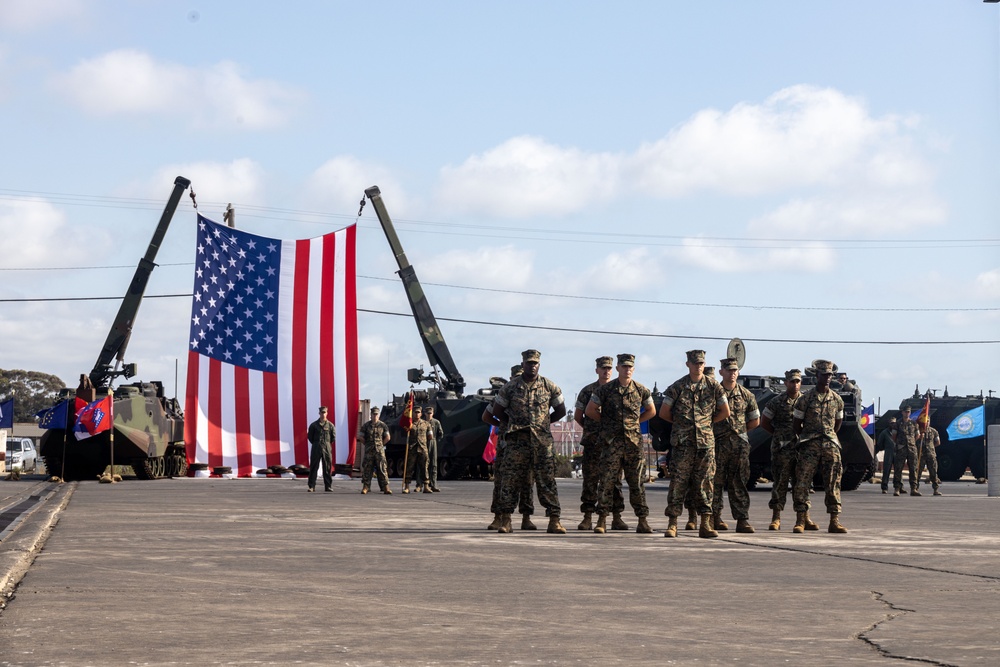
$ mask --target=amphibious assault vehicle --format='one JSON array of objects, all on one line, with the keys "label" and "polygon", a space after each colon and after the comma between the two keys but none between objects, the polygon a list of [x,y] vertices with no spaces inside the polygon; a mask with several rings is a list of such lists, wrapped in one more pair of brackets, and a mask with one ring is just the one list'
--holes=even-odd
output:
[{"label": "amphibious assault vehicle", "polygon": [[[186,475],[187,467],[183,437],[183,414],[177,400],[165,397],[162,382],[135,382],[112,389],[111,382],[118,377],[133,378],[136,373],[136,364],[122,363],[133,325],[153,268],[155,257],[181,197],[190,184],[188,179],[177,177],[171,194],[144,256],[140,261],[103,347],[89,375],[82,375],[77,390],[63,389],[59,401],[70,400],[66,424],[47,430],[42,437],[40,449],[48,473],[68,480],[93,479],[111,465],[131,465],[137,477],[143,479]],[[114,429],[78,441],[72,433],[74,398],[88,403],[113,394]]]}]

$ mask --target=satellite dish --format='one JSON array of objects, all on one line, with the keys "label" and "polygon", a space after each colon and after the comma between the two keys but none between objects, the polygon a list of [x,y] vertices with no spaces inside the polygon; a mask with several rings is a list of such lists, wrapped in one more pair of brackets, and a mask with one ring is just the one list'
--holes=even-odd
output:
[{"label": "satellite dish", "polygon": [[745,363],[746,353],[745,347],[743,341],[739,338],[733,338],[728,345],[727,350],[727,357],[736,359],[738,367],[741,370]]}]

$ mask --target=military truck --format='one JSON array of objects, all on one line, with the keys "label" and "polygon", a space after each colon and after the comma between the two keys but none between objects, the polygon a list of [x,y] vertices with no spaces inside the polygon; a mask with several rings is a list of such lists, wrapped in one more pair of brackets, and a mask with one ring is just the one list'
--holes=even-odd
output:
[{"label": "military truck", "polygon": [[[42,436],[40,450],[48,473],[68,479],[94,479],[110,465],[130,465],[140,480],[186,475],[187,467],[183,437],[183,413],[177,400],[165,397],[162,381],[136,382],[112,388],[112,381],[120,376],[130,379],[136,375],[136,364],[124,362],[124,356],[138,310],[155,263],[155,257],[182,195],[191,183],[179,175],[144,256],[140,261],[95,365],[88,375],[82,375],[77,389],[63,389],[58,400],[70,402],[66,423],[49,428]],[[102,398],[113,394],[114,429],[78,441],[72,432],[75,406]]]},{"label": "military truck", "polygon": [[[986,449],[984,436],[952,440],[947,433],[948,427],[957,416],[980,406],[984,406],[985,426],[1000,423],[1000,398],[988,397],[982,395],[951,396],[946,388],[941,396],[932,396],[930,400],[930,425],[940,433],[941,445],[937,450],[938,476],[942,481],[958,481],[968,469],[975,478],[986,478]],[[900,407],[909,406],[913,414],[925,407],[925,397],[916,386],[912,396],[901,401]],[[900,410],[887,410],[876,423],[876,435],[888,427],[890,418],[899,418]]]},{"label": "military truck", "polygon": [[[441,421],[445,436],[438,444],[438,478],[454,479],[467,475],[483,479],[489,475],[489,466],[481,459],[489,436],[489,428],[481,420],[482,414],[503,382],[503,377],[491,381],[491,386],[468,395],[464,394],[466,383],[454,361],[413,268],[408,261],[377,186],[365,189],[365,195],[371,202],[399,267],[398,272],[432,370],[426,374],[422,368],[408,369],[407,379],[411,386],[427,382],[434,388],[414,390],[414,404],[423,408],[430,406],[435,407],[435,418]],[[399,396],[394,395],[392,401],[382,409],[381,418],[390,428],[390,441],[385,449],[390,476],[402,476],[404,471],[406,431],[397,425],[410,395],[406,392]]]}]

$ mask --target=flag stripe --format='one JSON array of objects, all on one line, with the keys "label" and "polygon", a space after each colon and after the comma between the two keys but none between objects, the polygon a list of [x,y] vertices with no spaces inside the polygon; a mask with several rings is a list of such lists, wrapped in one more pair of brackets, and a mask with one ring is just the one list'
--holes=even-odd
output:
[{"label": "flag stripe", "polygon": [[221,424],[223,390],[221,380],[221,362],[215,359],[209,359],[208,366],[208,382],[209,386],[208,395],[208,417],[207,421],[208,433],[208,463],[211,468],[223,465],[222,452],[222,443]]},{"label": "flag stripe", "polygon": [[330,407],[336,422],[336,390],[334,380],[334,318],[335,307],[339,307],[339,301],[334,292],[334,269],[336,253],[336,235],[329,235],[322,238],[321,254],[320,287],[321,292],[320,305],[319,344],[320,404]]},{"label": "flag stripe", "polygon": [[280,422],[278,384],[278,375],[274,373],[263,373],[264,414],[264,435],[266,446],[266,462],[268,467],[275,465],[281,465],[282,459],[282,445],[280,435]]},{"label": "flag stripe", "polygon": [[250,417],[250,404],[249,369],[241,366],[233,366],[234,378],[235,438],[235,453],[237,460],[237,470],[239,475],[248,475],[253,473],[252,450],[252,439]]},{"label": "flag stripe", "polygon": [[198,418],[199,416],[197,408],[198,402],[198,379],[200,354],[190,349],[187,361],[187,376],[185,398],[185,427],[184,431],[186,458],[189,464],[195,462],[198,458],[196,450]]},{"label": "flag stripe", "polygon": [[307,357],[309,301],[309,240],[295,242],[294,289],[292,324],[292,357],[291,362],[292,380],[293,436],[296,460],[308,460],[308,447],[306,436],[309,415],[308,408],[309,397],[307,390]]}]

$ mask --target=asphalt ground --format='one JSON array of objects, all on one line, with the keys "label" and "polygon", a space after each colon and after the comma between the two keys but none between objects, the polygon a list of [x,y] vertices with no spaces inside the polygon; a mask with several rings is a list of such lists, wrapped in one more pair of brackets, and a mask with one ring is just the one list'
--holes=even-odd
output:
[{"label": "asphalt ground", "polygon": [[944,484],[944,497],[882,495],[877,484],[844,494],[845,536],[826,533],[821,492],[811,496],[822,531],[793,535],[794,512],[786,511],[781,532],[768,531],[767,491],[751,493],[752,536],[727,532],[712,541],[681,529],[678,539],[663,538],[666,481],[647,485],[653,535],[630,532],[578,532],[580,480],[558,481],[568,535],[546,535],[543,511],[534,516],[540,530],[501,535],[487,530],[492,483],[479,481],[442,482],[443,493],[401,495],[394,479],[394,495],[361,495],[359,480],[336,481],[333,493],[306,493],[304,480],[179,479],[102,485],[92,481],[57,486],[43,481],[0,482],[1,509],[47,493],[0,540],[0,584],[17,584],[0,615],[0,665],[202,665],[206,664],[397,665],[697,664],[792,665],[897,664],[901,661],[940,665],[1000,665],[1000,499],[986,497],[986,487],[966,481]]}]

